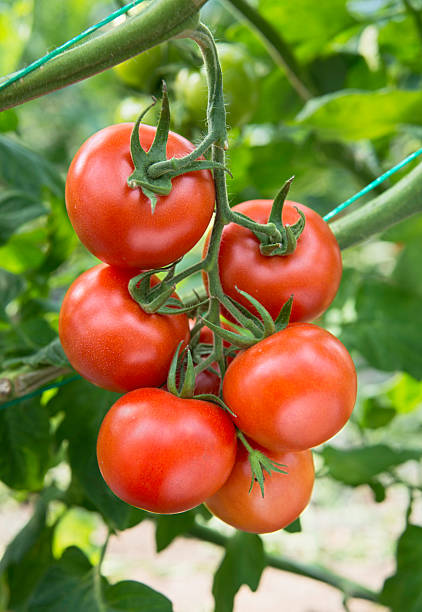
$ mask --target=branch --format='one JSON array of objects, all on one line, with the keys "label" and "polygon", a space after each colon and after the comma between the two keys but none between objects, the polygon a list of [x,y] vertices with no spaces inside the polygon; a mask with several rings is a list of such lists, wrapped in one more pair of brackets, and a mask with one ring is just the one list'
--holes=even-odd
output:
[{"label": "branch", "polygon": [[20,397],[33,392],[48,383],[72,371],[69,367],[53,366],[48,366],[30,371],[27,367],[22,371],[7,375],[3,375],[0,379],[0,404],[7,401]]},{"label": "branch", "polygon": [[10,108],[74,83],[105,70],[139,53],[175,37],[185,37],[195,28],[199,20],[199,9],[208,0],[156,0],[144,8],[139,14],[129,18],[123,23],[59,55],[23,78],[0,91],[0,111]]},{"label": "branch", "polygon": [[419,165],[387,191],[373,199],[366,204],[331,224],[331,228],[336,236],[341,249],[356,245],[379,233],[384,231],[395,224],[411,216],[422,212],[422,164]]},{"label": "branch", "polygon": [[[266,565],[280,570],[289,572],[317,580],[334,587],[340,590],[351,598],[358,598],[375,602],[379,601],[378,593],[344,577],[334,573],[328,569],[320,566],[308,565],[275,555],[266,553],[265,557]],[[196,524],[188,532],[183,535],[195,538],[215,544],[219,546],[225,547],[229,539],[228,537],[215,530]]]}]

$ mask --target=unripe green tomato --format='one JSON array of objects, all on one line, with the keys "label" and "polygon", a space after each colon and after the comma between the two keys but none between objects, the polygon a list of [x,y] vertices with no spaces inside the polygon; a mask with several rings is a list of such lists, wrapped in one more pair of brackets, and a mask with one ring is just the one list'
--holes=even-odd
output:
[{"label": "unripe green tomato", "polygon": [[119,78],[123,83],[140,91],[151,93],[155,91],[160,79],[159,68],[166,62],[165,54],[166,52],[165,45],[159,45],[140,54],[118,65],[113,68]]},{"label": "unripe green tomato", "polygon": [[[217,48],[223,74],[223,84],[227,115],[227,122],[229,126],[234,127],[247,123],[256,109],[258,100],[257,81],[247,50],[238,44],[218,43]],[[194,71],[184,68],[176,76],[174,87],[177,99],[181,101],[189,113],[191,120],[202,125],[206,118],[207,96],[206,68],[202,67],[200,71]]]},{"label": "unripe green tomato", "polygon": [[[143,111],[152,104],[152,96],[140,94],[138,95],[124,98],[117,107],[114,116],[114,123],[131,122],[135,122]],[[159,118],[161,106],[160,101],[156,101],[158,102],[147,112],[142,121],[151,125],[156,125]]]}]

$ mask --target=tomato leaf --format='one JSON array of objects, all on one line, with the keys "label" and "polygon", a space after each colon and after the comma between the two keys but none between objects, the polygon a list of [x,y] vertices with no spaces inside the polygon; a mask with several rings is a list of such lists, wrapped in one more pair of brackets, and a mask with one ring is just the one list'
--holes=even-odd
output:
[{"label": "tomato leaf", "polygon": [[157,552],[160,552],[170,545],[175,538],[183,534],[191,528],[195,520],[196,510],[189,510],[191,511],[173,515],[158,515],[156,521],[156,528],[155,535]]},{"label": "tomato leaf", "polygon": [[7,271],[1,268],[0,269],[0,319],[4,319],[7,321],[8,319],[4,311],[5,307],[23,291],[24,287],[24,282],[22,278]]},{"label": "tomato leaf", "polygon": [[64,412],[65,417],[57,432],[58,441],[68,439],[68,452],[69,460],[72,471],[73,487],[84,495],[80,503],[92,510],[92,506],[101,514],[106,522],[114,529],[123,529],[136,524],[144,518],[144,513],[126,504],[117,498],[106,485],[99,471],[96,454],[96,443],[98,431],[102,420],[108,410],[118,397],[118,394],[100,389],[81,379],[61,388],[57,395],[48,404],[49,408],[53,413]]},{"label": "tomato leaf", "polygon": [[52,451],[52,440],[50,436],[49,422],[47,409],[40,404],[39,398],[25,400],[15,405],[0,409],[0,439],[2,440],[0,458],[0,479],[13,489],[35,491],[42,488],[45,473],[50,466]]},{"label": "tomato leaf", "polygon": [[64,194],[64,183],[60,174],[53,165],[48,162],[39,155],[14,140],[0,136],[0,182],[4,182],[8,186],[25,192],[29,194],[33,197],[40,197],[42,193],[42,188],[46,187],[55,195],[63,198]]},{"label": "tomato leaf", "polygon": [[422,379],[422,353],[420,349],[422,341],[422,311],[420,303],[420,296],[410,291],[402,290],[399,286],[391,284],[380,279],[364,277],[357,290],[355,307],[357,315],[353,321],[344,324],[339,337],[349,350],[354,349],[360,352],[370,365],[380,370],[387,371],[404,371],[417,379]]},{"label": "tomato leaf", "polygon": [[[17,358],[13,361],[13,365],[22,364],[28,365],[35,368],[35,367],[47,365],[51,365],[59,367],[70,367],[69,362],[63,350],[58,337],[56,338],[36,352],[30,355]],[[10,359],[8,363],[10,364]]]},{"label": "tomato leaf", "polygon": [[33,612],[96,612],[101,610],[108,612],[143,610],[150,612],[172,612],[171,602],[164,596],[143,584],[132,581],[123,581],[111,586],[104,577],[100,576],[101,586],[101,595],[96,588],[96,571],[79,548],[71,547],[66,549],[60,560],[49,568],[29,602],[28,611]]},{"label": "tomato leaf", "polygon": [[248,585],[252,591],[256,591],[259,585],[260,579],[265,566],[265,555],[262,541],[260,537],[254,534],[250,534],[238,532],[228,540],[224,557],[220,565],[215,574],[212,590],[215,601],[215,612],[232,612],[235,595],[243,584]]},{"label": "tomato leaf", "polygon": [[46,526],[46,520],[47,506],[44,494],[39,499],[32,516],[23,528],[8,545],[0,563],[0,575],[6,583],[9,595],[8,608],[13,609],[25,602],[52,560],[51,546],[52,536],[52,529]]},{"label": "tomato leaf", "polygon": [[0,245],[6,243],[10,236],[22,225],[46,213],[47,211],[37,198],[35,198],[29,194],[21,191],[6,191],[0,195]]},{"label": "tomato leaf", "polygon": [[404,609],[407,612],[419,612],[422,608],[422,593],[420,579],[422,571],[422,527],[412,524],[408,524],[399,539],[397,545],[397,554],[396,552],[397,565],[395,573],[385,581],[380,599],[382,604],[387,605],[392,612],[402,612]]},{"label": "tomato leaf", "polygon": [[339,449],[332,446],[326,446],[322,449],[321,453],[330,476],[343,483],[350,486],[357,486],[370,483],[374,477],[410,460],[419,460],[422,456],[422,450],[400,449],[395,449],[383,444],[359,447],[350,449]]},{"label": "tomato leaf", "polygon": [[18,124],[18,117],[16,113],[13,109],[9,109],[1,112],[0,115],[0,132],[16,131]]},{"label": "tomato leaf", "polygon": [[296,118],[298,124],[314,128],[320,137],[329,140],[339,140],[354,141],[377,138],[389,135],[397,131],[401,124],[421,124],[422,96],[421,92],[413,90],[382,89],[378,91],[342,90],[310,100]]}]

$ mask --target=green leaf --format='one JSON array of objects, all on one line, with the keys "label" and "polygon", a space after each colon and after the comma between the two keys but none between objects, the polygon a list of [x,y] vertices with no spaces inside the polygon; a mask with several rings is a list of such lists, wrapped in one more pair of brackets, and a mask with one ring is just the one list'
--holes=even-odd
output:
[{"label": "green leaf", "polygon": [[343,324],[339,337],[349,350],[355,349],[360,352],[370,365],[380,370],[389,371],[405,371],[415,378],[422,379],[422,311],[419,295],[403,290],[399,287],[378,279],[363,277],[356,294],[355,309],[357,316],[353,322]]},{"label": "green leaf", "polygon": [[107,612],[121,611],[132,612],[140,612],[145,610],[145,612],[172,612],[173,607],[170,601],[163,595],[141,583],[133,581],[122,581],[114,585],[108,586],[105,592],[106,608]]},{"label": "green leaf", "polygon": [[68,455],[75,486],[79,486],[85,497],[89,502],[88,509],[95,509],[102,514],[105,521],[114,529],[125,529],[141,521],[145,515],[142,511],[134,508],[123,502],[114,495],[105,483],[99,471],[96,455],[96,443],[100,424],[106,413],[118,398],[118,394],[100,389],[81,379],[61,388],[55,397],[49,402],[48,407],[53,413],[64,412],[65,417],[59,428],[57,433],[59,440],[68,439]]},{"label": "green leaf", "polygon": [[392,612],[419,612],[422,608],[422,592],[421,585],[422,563],[422,527],[410,524],[408,524],[405,530],[400,537],[397,544],[397,554],[396,552],[397,565],[395,574],[388,578],[384,584],[380,599],[382,604],[387,605]]},{"label": "green leaf", "polygon": [[393,279],[402,287],[410,291],[419,293],[419,295],[422,295],[422,276],[420,272],[422,268],[421,233],[404,247],[399,254],[393,273]]},{"label": "green leaf", "polygon": [[400,449],[395,449],[383,444],[368,446],[349,449],[340,449],[330,446],[325,446],[321,452],[325,465],[328,469],[331,477],[349,486],[357,486],[370,483],[376,476],[410,460],[419,460],[422,456],[422,450]]},{"label": "green leaf", "polygon": [[166,548],[177,537],[187,532],[194,525],[196,512],[195,510],[190,510],[190,511],[174,515],[159,515],[156,519],[156,529],[155,533],[156,543],[156,548],[157,552],[160,552]]},{"label": "green leaf", "polygon": [[0,183],[3,182],[10,188],[19,190],[27,193],[31,196],[41,198],[43,187],[47,187],[52,193],[59,197],[64,197],[64,183],[62,178],[56,168],[36,153],[28,149],[16,141],[0,135]]},{"label": "green leaf", "polygon": [[42,215],[46,214],[47,211],[37,198],[32,197],[29,193],[15,191],[6,191],[0,195],[0,245],[4,244],[16,231],[20,226]]},{"label": "green leaf", "polygon": [[270,0],[260,0],[258,4],[259,12],[269,20],[272,26],[278,30],[283,38],[295,45],[297,53],[301,59],[308,59],[316,54],[320,54],[325,47],[332,44],[334,38],[344,30],[353,26],[356,22],[347,9],[347,2],[343,0],[321,0],[316,7],[314,0],[297,0],[293,3],[277,2]]},{"label": "green leaf", "polygon": [[0,564],[0,572],[7,584],[8,596],[8,609],[15,609],[27,599],[52,560],[51,546],[52,530],[46,526],[46,517],[47,505],[43,496],[38,501],[33,515],[24,527],[8,545]]},{"label": "green leaf", "polygon": [[422,405],[422,383],[416,380],[407,374],[403,374],[399,378],[395,385],[387,391],[387,396],[398,413],[402,414],[406,414],[411,412],[418,408]]},{"label": "green leaf", "polygon": [[51,212],[48,217],[46,226],[47,234],[46,239],[47,245],[44,262],[40,269],[40,273],[46,276],[59,267],[62,263],[66,261],[78,242],[77,236],[73,229],[67,214],[64,200],[62,196],[57,197],[47,192],[46,196]]},{"label": "green leaf", "polygon": [[6,306],[22,292],[24,288],[24,282],[22,278],[7,271],[1,268],[0,269],[0,319],[8,320],[4,312]]},{"label": "green leaf", "polygon": [[322,139],[337,140],[355,141],[365,139],[371,139],[389,135],[395,132],[402,123],[422,125],[422,92],[414,90],[384,90],[375,91],[343,90],[310,100],[296,118],[296,123],[314,128]]},{"label": "green leaf", "polygon": [[294,521],[284,528],[284,531],[286,531],[289,533],[297,533],[302,531],[301,523],[300,518],[298,518],[294,520]]},{"label": "green leaf", "polygon": [[220,566],[215,573],[212,591],[215,601],[215,612],[232,612],[235,595],[243,584],[248,585],[252,591],[256,591],[259,585],[261,575],[265,567],[265,554],[261,538],[254,534],[250,534],[238,532],[228,540],[225,554]]},{"label": "green leaf", "polygon": [[378,397],[369,397],[364,400],[362,408],[362,413],[359,420],[362,427],[372,429],[376,429],[388,425],[397,414],[396,410],[392,407],[384,404]]},{"label": "green leaf", "polygon": [[42,488],[45,473],[50,466],[52,449],[51,444],[48,413],[46,408],[40,404],[39,397],[29,400],[25,400],[7,408],[0,409],[0,438],[2,442],[0,449],[0,479],[13,489],[21,489],[35,491]]},{"label": "green leaf", "polygon": [[35,353],[29,356],[20,358],[19,362],[35,368],[36,367],[44,365],[52,365],[60,367],[70,367],[69,362],[64,352],[58,337],[55,338],[55,339]]},{"label": "green leaf", "polygon": [[99,577],[101,593],[99,593],[97,578],[95,574],[96,570],[89,562],[80,549],[71,546],[64,553],[59,561],[51,566],[38,586],[28,605],[28,612],[116,612],[120,611],[135,612],[172,612],[171,602],[164,596],[143,584],[132,581],[124,581],[110,586],[104,577]]},{"label": "green leaf", "polygon": [[16,131],[18,124],[18,117],[16,113],[13,109],[8,109],[0,113],[0,132]]}]

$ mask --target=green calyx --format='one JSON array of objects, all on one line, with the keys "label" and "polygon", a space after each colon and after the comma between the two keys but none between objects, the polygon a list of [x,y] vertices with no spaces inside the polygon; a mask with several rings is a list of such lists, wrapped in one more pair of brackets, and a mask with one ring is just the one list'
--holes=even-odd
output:
[{"label": "green calyx", "polygon": [[204,318],[203,321],[217,336],[229,342],[236,347],[245,349],[250,347],[267,337],[286,328],[289,322],[293,301],[293,296],[285,303],[275,321],[272,318],[270,314],[260,302],[247,293],[236,288],[239,294],[249,301],[254,308],[258,311],[259,316],[255,316],[240,303],[226,296],[223,305],[236,319],[241,327],[241,331],[238,333],[225,329]]},{"label": "green calyx", "polygon": [[[156,270],[151,270],[141,273],[130,280],[128,286],[128,290],[132,298],[146,313],[150,314],[154,313],[166,315],[176,315],[193,311],[208,303],[208,298],[201,301],[199,297],[188,304],[184,304],[181,300],[171,296],[175,290],[175,281],[174,283],[175,270],[178,260],[169,266]],[[167,269],[167,273],[164,279],[155,285],[151,287],[151,277],[157,273]]]},{"label": "green calyx", "polygon": [[251,482],[249,490],[249,495],[251,492],[256,481],[260,488],[262,497],[264,498],[265,471],[271,478],[273,472],[286,475],[289,471],[281,468],[287,468],[286,464],[281,464],[270,459],[262,452],[252,447],[248,442],[243,433],[239,430],[237,430],[237,436],[248,452],[251,471]]},{"label": "green calyx", "polygon": [[[189,349],[181,353],[181,349],[183,342],[182,340],[178,346],[173,357],[169,371],[167,381],[167,388],[169,392],[178,397],[185,398],[194,398],[195,378],[195,370],[193,364],[192,355]],[[178,372],[179,374],[179,381],[178,378]]]},{"label": "green calyx", "polygon": [[282,218],[282,214],[284,203],[294,177],[291,177],[283,186],[275,198],[273,204],[268,222],[268,224],[273,224],[277,231],[273,237],[271,234],[264,234],[259,231],[255,233],[260,241],[260,253],[265,256],[288,255],[295,251],[297,245],[297,241],[304,229],[305,225],[305,214],[295,206],[300,218],[294,225],[283,225]]},{"label": "green calyx", "polygon": [[[167,160],[166,152],[170,123],[170,110],[166,84],[163,80],[161,109],[160,116],[154,140],[148,152],[145,151],[141,145],[139,135],[139,128],[143,118],[151,107],[155,104],[156,100],[142,112],[135,123],[131,136],[130,152],[134,166],[134,170],[127,180],[128,186],[132,189],[140,188],[146,197],[150,199],[152,213],[154,213],[157,202],[157,196],[167,196],[172,190],[172,179],[177,176],[188,172],[221,167],[221,164],[207,160],[196,160],[194,152],[184,157]],[[198,156],[202,153],[198,151]]]}]

